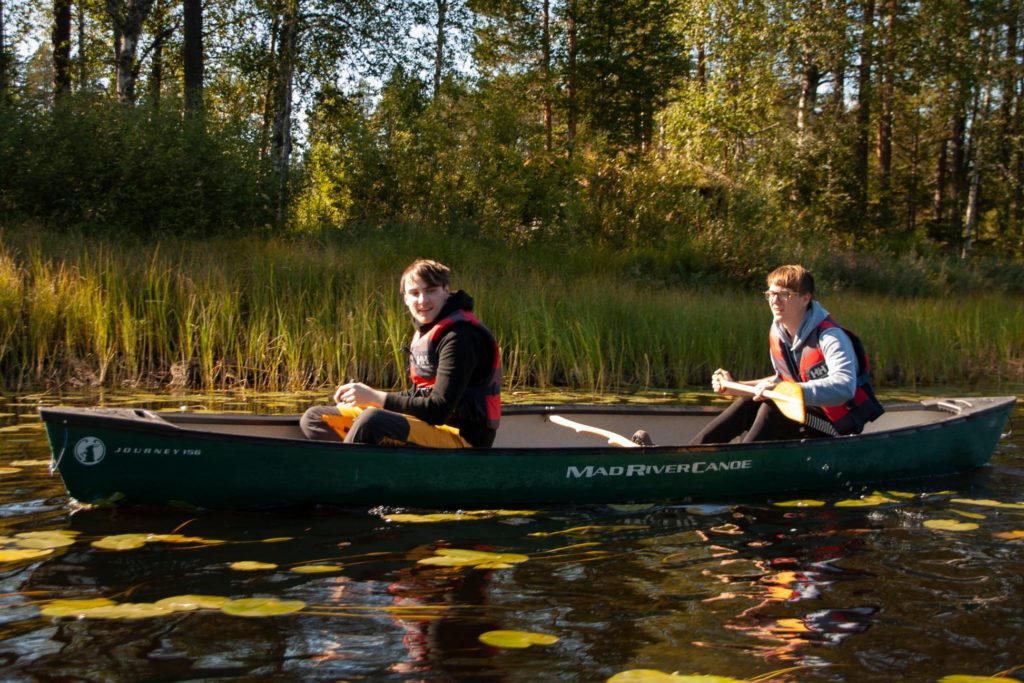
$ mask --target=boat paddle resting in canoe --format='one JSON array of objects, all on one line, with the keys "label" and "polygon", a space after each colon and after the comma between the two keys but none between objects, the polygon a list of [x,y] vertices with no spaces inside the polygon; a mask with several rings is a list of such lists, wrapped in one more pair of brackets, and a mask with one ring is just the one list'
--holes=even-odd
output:
[{"label": "boat paddle resting in canoe", "polygon": [[[834,490],[855,492],[884,483],[953,475],[980,467],[989,461],[1015,404],[1015,396],[940,399],[887,405],[885,414],[859,434],[833,438],[685,446],[720,409],[708,407],[590,405],[506,405],[494,447],[485,449],[425,449],[320,442],[303,439],[298,417],[152,411],[127,408],[41,408],[52,453],[52,468],[59,472],[70,496],[84,503],[113,502],[150,505],[186,504],[214,509],[310,504],[458,508],[710,500]],[[643,428],[655,446],[633,447],[624,436]]]}]

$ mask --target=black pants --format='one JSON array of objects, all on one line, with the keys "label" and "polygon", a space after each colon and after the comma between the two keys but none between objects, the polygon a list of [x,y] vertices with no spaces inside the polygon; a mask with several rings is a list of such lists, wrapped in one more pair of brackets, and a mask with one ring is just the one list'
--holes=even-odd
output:
[{"label": "black pants", "polygon": [[369,408],[356,417],[344,438],[323,420],[324,415],[338,416],[338,408],[331,406],[316,406],[307,410],[300,419],[300,427],[307,438],[328,441],[393,446],[417,446],[439,448],[461,448],[472,447],[468,441],[444,427],[430,425],[415,418],[384,409]]},{"label": "black pants", "polygon": [[753,397],[741,397],[735,401],[708,425],[691,441],[691,445],[718,443],[726,443],[746,432],[742,439],[743,443],[761,441],[824,437],[822,433],[793,421],[783,415],[771,400],[754,401]]}]

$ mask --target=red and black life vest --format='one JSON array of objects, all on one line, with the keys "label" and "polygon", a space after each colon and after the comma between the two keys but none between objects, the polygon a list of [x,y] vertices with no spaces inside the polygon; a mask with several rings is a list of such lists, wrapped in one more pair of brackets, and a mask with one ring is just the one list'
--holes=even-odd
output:
[{"label": "red and black life vest", "polygon": [[410,346],[410,378],[421,395],[428,395],[435,383],[439,358],[438,346],[442,336],[455,325],[461,323],[471,324],[486,335],[493,349],[493,363],[490,375],[483,384],[467,388],[459,405],[453,414],[461,419],[485,423],[488,428],[497,430],[501,414],[500,388],[501,384],[501,352],[492,334],[471,311],[459,309],[436,322],[425,335],[417,332]]},{"label": "red and black life vest", "polygon": [[[822,412],[840,434],[859,434],[866,423],[875,420],[885,411],[876,397],[870,383],[870,365],[863,344],[857,335],[835,322],[831,317],[827,316],[809,335],[797,360],[784,347],[773,326],[769,335],[770,351],[776,367],[785,380],[797,382],[821,379],[829,374],[820,345],[820,335],[826,329],[839,328],[847,334],[851,341],[855,352],[857,368],[857,386],[854,397],[841,405],[813,407]],[[798,367],[794,367],[794,362],[798,362]]]}]

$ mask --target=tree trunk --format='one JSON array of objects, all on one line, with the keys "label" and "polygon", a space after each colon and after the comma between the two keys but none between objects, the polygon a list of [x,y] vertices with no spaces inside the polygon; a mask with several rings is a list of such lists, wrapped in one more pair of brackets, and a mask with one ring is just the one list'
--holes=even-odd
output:
[{"label": "tree trunk", "polygon": [[87,57],[85,49],[86,41],[86,18],[85,9],[82,2],[76,4],[77,35],[78,39],[78,52],[77,56],[78,68],[78,85],[79,89],[87,87],[89,83],[89,78]]},{"label": "tree trunk", "polygon": [[550,0],[544,0],[542,12],[542,57],[543,63],[542,67],[543,75],[543,120],[545,131],[545,149],[549,154],[553,148],[553,124],[551,90],[552,90],[551,77],[550,5]]},{"label": "tree trunk", "polygon": [[136,57],[143,23],[151,10],[155,0],[107,0],[106,7],[113,24],[115,41],[114,49],[115,81],[115,92],[119,100],[125,102],[133,102],[135,98],[135,89],[138,71]]},{"label": "tree trunk", "polygon": [[962,110],[955,114],[951,125],[952,131],[950,155],[949,211],[951,233],[956,237],[960,236],[963,228],[962,217],[962,198],[965,192],[967,176],[966,169],[966,126],[967,120],[966,113]]},{"label": "tree trunk", "polygon": [[183,0],[183,54],[184,110],[186,118],[202,118],[204,91],[203,19],[202,0]]},{"label": "tree trunk", "polygon": [[54,0],[54,22],[52,34],[52,44],[54,75],[54,90],[55,96],[60,97],[71,90],[71,36],[72,10],[70,0]]},{"label": "tree trunk", "polygon": [[817,94],[820,81],[820,71],[814,62],[810,61],[803,70],[801,93],[798,106],[797,119],[797,146],[803,147],[806,135],[816,102]]},{"label": "tree trunk", "polygon": [[855,184],[855,204],[859,215],[866,215],[869,168],[868,164],[872,90],[872,71],[875,0],[863,0],[863,21],[861,41],[859,51],[860,63],[858,69],[858,99],[856,113],[856,138],[854,152]]},{"label": "tree trunk", "polygon": [[281,24],[281,34],[277,59],[277,84],[276,88],[274,124],[272,136],[272,148],[274,168],[278,183],[277,200],[277,223],[279,228],[283,228],[287,221],[287,211],[289,200],[288,187],[292,141],[291,133],[292,123],[292,101],[299,28],[299,0],[289,0],[285,6],[285,11]]},{"label": "tree trunk", "polygon": [[576,66],[577,50],[576,21],[577,0],[568,0],[567,15],[567,143],[568,156],[572,156],[576,133],[577,117],[577,99]]},{"label": "tree trunk", "polygon": [[443,72],[447,13],[449,6],[448,0],[434,0],[437,14],[434,62],[433,87],[433,98],[436,99],[441,89],[441,81]]},{"label": "tree trunk", "polygon": [[969,134],[969,148],[972,152],[972,159],[965,225],[965,231],[961,259],[969,259],[972,253],[974,237],[977,229],[978,208],[981,168],[983,161],[983,129],[989,113],[991,94],[991,80],[986,80],[984,92],[979,105],[979,95],[975,95]]},{"label": "tree trunk", "polygon": [[886,213],[891,192],[892,142],[894,86],[895,35],[897,6],[897,0],[887,0],[886,5],[887,16],[882,63],[879,69],[881,82],[880,107],[878,126],[877,154],[879,183],[879,193],[882,204],[882,214]]},{"label": "tree trunk", "polygon": [[940,142],[936,160],[936,166],[932,207],[932,220],[934,224],[939,225],[943,224],[948,180],[948,169],[947,160],[950,138],[946,135]]}]

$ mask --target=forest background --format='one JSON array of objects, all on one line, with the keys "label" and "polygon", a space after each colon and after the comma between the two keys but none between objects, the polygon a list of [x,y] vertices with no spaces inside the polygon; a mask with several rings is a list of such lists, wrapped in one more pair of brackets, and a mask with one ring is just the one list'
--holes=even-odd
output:
[{"label": "forest background", "polygon": [[314,387],[351,375],[390,386],[408,329],[392,282],[405,261],[422,254],[449,260],[502,339],[511,386],[664,387],[701,382],[719,364],[763,375],[764,304],[756,299],[766,271],[783,262],[804,262],[851,328],[868,328],[881,382],[941,382],[1024,377],[1024,69],[1018,0],[259,0],[0,0],[0,376],[5,384],[155,382],[183,386]]}]

